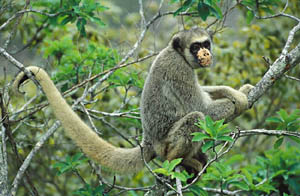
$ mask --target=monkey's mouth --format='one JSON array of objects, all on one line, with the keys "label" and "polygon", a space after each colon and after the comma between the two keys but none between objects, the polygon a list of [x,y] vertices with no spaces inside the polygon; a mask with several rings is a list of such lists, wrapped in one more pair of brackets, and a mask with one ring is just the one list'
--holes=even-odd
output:
[{"label": "monkey's mouth", "polygon": [[210,62],[213,60],[209,59],[210,60],[204,59],[197,59],[197,62],[201,68],[206,68],[211,66],[209,65],[213,64]]},{"label": "monkey's mouth", "polygon": [[205,68],[205,67],[209,67],[211,64],[212,63],[207,63],[206,61],[202,59],[198,59],[198,62],[199,66]]},{"label": "monkey's mouth", "polygon": [[197,54],[197,58],[198,64],[202,67],[209,67],[211,65],[212,61],[212,57],[210,53],[210,51],[205,48],[200,48],[200,49]]}]

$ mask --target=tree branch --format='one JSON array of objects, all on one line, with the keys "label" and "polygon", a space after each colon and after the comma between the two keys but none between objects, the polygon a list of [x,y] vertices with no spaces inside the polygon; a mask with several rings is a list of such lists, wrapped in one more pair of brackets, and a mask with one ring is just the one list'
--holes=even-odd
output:
[{"label": "tree branch", "polygon": [[300,62],[300,42],[297,46],[286,55],[280,55],[270,67],[270,68],[263,77],[249,93],[248,98],[249,106],[251,107],[275,82],[277,80],[283,76],[285,72],[291,69],[295,66]]},{"label": "tree branch", "polygon": [[240,137],[242,137],[252,135],[264,135],[281,136],[293,136],[299,138],[300,138],[300,132],[294,132],[282,130],[274,130],[258,129],[254,129],[250,130],[244,130],[240,131]]}]

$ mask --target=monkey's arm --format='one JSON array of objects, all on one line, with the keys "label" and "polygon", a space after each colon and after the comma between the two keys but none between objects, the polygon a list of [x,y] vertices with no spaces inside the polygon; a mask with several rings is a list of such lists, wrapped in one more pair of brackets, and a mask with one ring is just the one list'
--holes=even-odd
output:
[{"label": "monkey's arm", "polygon": [[238,91],[228,86],[201,86],[201,89],[208,93],[211,97],[213,99],[228,98],[234,101],[233,96],[232,96],[235,92],[233,91]]},{"label": "monkey's arm", "polygon": [[[235,114],[239,114],[248,109],[248,98],[247,100],[246,92],[236,90],[228,86],[203,86],[205,87],[201,87],[205,92],[209,93],[211,97],[214,100],[209,104],[211,105],[209,111],[212,110],[211,112],[214,113],[214,105],[217,105],[217,107],[222,107],[222,102],[224,105],[224,111],[228,111],[226,109],[228,105],[234,104],[233,106]],[[222,98],[226,98],[230,100],[232,102],[229,104],[226,100]],[[217,102],[220,98],[222,101]],[[227,115],[230,116],[232,115]]]},{"label": "monkey's arm", "polygon": [[252,85],[246,84],[247,85],[243,85],[239,90],[236,90],[228,86],[205,86],[201,87],[205,92],[209,93],[209,94],[213,100],[217,100],[223,98],[228,98],[235,106],[235,113],[239,114],[240,113],[247,109],[248,109],[248,103],[247,96],[249,92],[253,87]]},{"label": "monkey's arm", "polygon": [[[215,99],[226,98],[230,98],[227,96],[230,91],[236,91],[236,90],[228,86],[201,86],[201,89],[210,94],[211,98]],[[242,86],[238,91],[244,93],[246,95],[248,95],[249,91],[253,88],[254,88],[253,86],[249,84],[246,84]],[[231,92],[230,94],[232,94]]]}]

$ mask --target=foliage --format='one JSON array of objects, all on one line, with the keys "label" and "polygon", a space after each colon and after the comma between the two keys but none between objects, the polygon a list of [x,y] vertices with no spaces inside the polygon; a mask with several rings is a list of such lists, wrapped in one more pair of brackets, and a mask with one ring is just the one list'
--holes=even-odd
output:
[{"label": "foliage", "polygon": [[40,8],[51,8],[49,9],[45,9],[46,12],[52,13],[59,12],[55,17],[50,17],[51,24],[56,25],[65,25],[69,23],[75,23],[76,21],[76,26],[78,30],[82,36],[86,36],[86,30],[85,26],[86,26],[88,21],[94,22],[101,26],[105,25],[103,21],[99,17],[95,16],[95,12],[102,12],[108,9],[107,7],[103,6],[98,2],[94,0],[72,0],[62,3],[58,0],[52,1],[42,0],[44,1],[38,1],[33,3],[33,6]]},{"label": "foliage", "polygon": [[270,0],[256,1],[248,0],[244,0],[240,2],[242,3],[241,4],[248,8],[246,20],[247,20],[248,25],[254,18],[255,14],[260,15],[263,13],[268,14],[274,14],[274,7],[278,7],[281,1],[279,0]]},{"label": "foliage", "polygon": [[[4,40],[13,39],[6,49],[24,64],[37,64],[46,68],[61,91],[67,90],[94,75],[108,72],[111,68],[115,67],[135,43],[141,30],[139,26],[141,18],[138,11],[131,1],[106,1],[82,0],[62,1],[39,0],[30,2],[29,8],[45,13],[26,13],[23,18],[19,17],[1,32],[1,48]],[[211,30],[217,30],[214,39],[214,50],[216,65],[209,71],[205,69],[198,72],[200,85],[227,85],[237,88],[246,83],[256,84],[268,69],[269,63],[261,57],[266,57],[270,63],[280,54],[290,29],[295,25],[287,18],[278,17],[268,20],[257,20],[255,16],[268,16],[282,10],[284,4],[278,0],[244,0],[235,7],[233,16],[225,15],[225,9],[221,6],[224,1],[218,0],[171,0],[164,6],[174,17],[164,16],[159,23],[154,22],[147,32],[142,44],[137,51],[127,62],[134,61],[164,47],[174,32],[181,28],[183,23],[187,29],[196,24],[205,27],[212,23],[215,19],[226,20],[226,25],[212,26]],[[205,187],[239,192],[243,195],[269,195],[273,194],[288,195],[299,195],[300,157],[298,140],[293,137],[252,136],[239,139],[229,153],[209,166],[199,181],[190,187],[185,195],[215,195],[216,193],[205,191]],[[101,169],[101,179],[96,175],[92,167],[67,137],[62,136],[63,131],[57,131],[34,157],[26,173],[40,195],[113,195],[121,194],[122,190],[115,188],[111,189],[102,184],[102,177],[107,183],[130,187],[148,187],[154,184],[154,176],[145,169],[134,175],[117,176],[116,180],[112,180],[113,173]],[[138,109],[141,90],[151,60],[137,63],[116,71],[107,79],[97,91],[89,95],[83,103],[92,117],[92,121],[80,110],[79,115],[88,123],[94,123],[103,138],[114,145],[129,148],[136,143],[136,138],[142,138]],[[204,143],[202,150],[212,157],[224,142],[232,143],[232,139],[229,134],[235,125],[243,129],[261,128],[294,131],[299,131],[299,111],[300,105],[299,84],[286,78],[282,78],[254,105],[252,109],[227,126],[222,120],[214,122],[208,117],[196,124],[205,132],[193,133],[193,141]],[[19,160],[25,159],[35,144],[52,124],[54,117],[48,108],[34,112],[35,106],[46,103],[43,98],[36,98],[31,105],[16,116],[12,118],[18,108],[29,100],[13,97],[9,105],[11,109],[7,115],[11,118],[10,131],[14,140],[8,138],[7,147],[9,167],[9,181],[12,182],[20,166]],[[177,172],[173,169],[180,164],[181,159],[166,161],[158,165],[150,163],[155,172],[166,178],[179,178],[185,186],[192,176],[185,171]],[[0,1],[0,21],[1,25],[17,12],[25,8],[28,1],[5,1]],[[146,20],[156,14],[159,6],[156,1],[143,1]],[[290,1],[286,13],[297,15],[300,7],[298,1]],[[70,101],[82,95],[84,88],[80,88],[65,99]],[[21,184],[17,195],[28,195],[29,185]],[[144,195],[145,191],[137,190],[123,193],[129,195]],[[299,66],[285,74],[299,76]],[[299,43],[299,32],[295,36],[295,43]],[[116,114],[126,112],[119,116],[110,116],[106,114]],[[1,77],[1,88],[6,83]],[[123,140],[119,135],[126,137],[128,141]],[[92,111],[101,111],[100,115]],[[95,84],[96,79],[90,82]]]},{"label": "foliage", "polygon": [[90,41],[88,44],[79,46],[73,42],[72,37],[68,35],[61,37],[54,41],[52,40],[45,40],[43,47],[41,48],[44,54],[44,57],[47,58],[53,57],[53,66],[57,67],[57,71],[53,77],[57,83],[58,82],[66,80],[70,81],[64,85],[63,89],[67,89],[83,80],[87,77],[92,73],[99,73],[105,70],[113,67],[117,65],[119,58],[117,51],[100,44],[96,42]]},{"label": "foliage", "polygon": [[212,120],[210,116],[206,116],[204,121],[200,120],[200,121],[196,123],[197,126],[206,132],[207,133],[197,132],[192,133],[193,137],[192,141],[197,142],[201,141],[205,139],[205,141],[201,149],[204,154],[207,150],[215,145],[217,141],[225,141],[232,142],[233,140],[230,136],[224,135],[231,132],[231,130],[227,128],[228,124],[223,124],[224,120],[215,121],[215,122]]},{"label": "foliage", "polygon": [[[277,113],[279,117],[270,117],[266,119],[267,122],[271,122],[277,124],[277,128],[275,129],[281,130],[285,130],[294,132],[295,131],[300,130],[300,111],[299,109],[295,110],[289,115],[288,114],[284,109],[282,109],[278,112]],[[274,148],[278,148],[283,142],[284,140],[284,136],[283,138],[282,136],[278,138],[274,145]],[[289,137],[300,144],[300,139],[292,136]]]},{"label": "foliage", "polygon": [[278,111],[277,113],[279,117],[270,117],[265,120],[268,122],[272,122],[278,125],[276,129],[280,130],[295,131],[299,130],[300,124],[300,111],[299,109],[295,110],[289,115],[288,114],[284,109],[280,109],[279,113]]},{"label": "foliage", "polygon": [[85,187],[78,190],[72,193],[75,195],[84,196],[106,196],[109,195],[105,193],[104,187],[105,187],[104,185],[100,185],[95,188],[93,188],[88,184],[86,184]]},{"label": "foliage", "polygon": [[60,175],[67,172],[72,171],[77,171],[77,167],[80,165],[86,163],[88,159],[83,157],[83,155],[82,153],[78,153],[73,156],[67,156],[65,161],[62,161],[54,164],[53,167],[54,169],[55,167],[58,171],[57,174]]},{"label": "foliage", "polygon": [[182,181],[185,182],[190,178],[194,176],[193,175],[189,175],[184,169],[182,172],[178,172],[174,171],[176,166],[180,164],[182,160],[182,158],[178,158],[180,159],[175,159],[170,162],[167,160],[163,162],[162,167],[162,168],[155,169],[154,172],[162,174],[166,176],[170,176],[171,178],[172,179],[177,178]]},{"label": "foliage", "polygon": [[[282,193],[298,194],[300,190],[297,185],[300,179],[300,156],[298,156],[300,152],[299,148],[290,145],[286,145],[286,149],[278,150],[276,144],[273,149],[267,151],[262,155],[256,156],[256,163],[247,165],[246,167],[233,168],[234,165],[244,159],[244,155],[235,155],[227,159],[215,162],[209,167],[199,183],[195,186],[191,188],[191,191],[197,195],[205,195],[204,190],[200,189],[204,185],[219,184],[220,190],[239,190],[243,192],[248,192],[254,195],[277,193],[284,194]],[[223,120],[213,122],[207,115],[204,121],[201,120],[196,124],[206,133],[198,132],[193,133],[193,141],[197,142],[207,140],[213,143],[207,147],[202,147],[202,151],[206,152],[208,148],[215,147],[215,142],[218,140],[222,141],[225,134],[230,132],[226,125],[223,125]],[[278,113],[280,117],[272,117],[268,118],[268,122],[274,122],[279,123],[278,128],[283,129],[288,127],[293,128],[289,131],[294,131],[300,128],[299,121],[299,110],[296,110],[289,116],[285,110],[280,110]],[[227,138],[223,141],[231,141],[232,139]],[[204,146],[209,142],[205,142]]]},{"label": "foliage", "polygon": [[196,16],[197,15],[200,16],[203,21],[206,21],[207,17],[211,15],[214,16],[219,19],[222,17],[222,12],[220,8],[217,4],[221,0],[208,0],[202,1],[204,0],[199,1],[195,0],[171,0],[171,3],[180,3],[181,7],[177,9],[174,13],[174,17],[175,16],[190,9],[192,11],[196,10],[197,12]]}]

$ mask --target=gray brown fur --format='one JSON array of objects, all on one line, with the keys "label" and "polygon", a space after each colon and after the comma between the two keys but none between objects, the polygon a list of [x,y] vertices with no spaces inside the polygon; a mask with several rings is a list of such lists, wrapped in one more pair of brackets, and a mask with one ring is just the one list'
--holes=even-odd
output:
[{"label": "gray brown fur", "polygon": [[202,168],[199,162],[206,160],[199,160],[192,158],[198,155],[201,144],[192,142],[190,134],[195,131],[201,131],[194,124],[199,118],[203,119],[205,115],[210,115],[213,120],[218,120],[231,117],[232,115],[239,114],[248,108],[248,104],[246,95],[247,91],[253,87],[250,85],[246,85],[239,91],[227,86],[217,86],[201,87],[198,82],[198,78],[193,70],[201,67],[189,50],[192,43],[198,41],[208,40],[212,43],[207,32],[201,29],[192,29],[192,30],[180,32],[174,36],[169,44],[158,56],[153,63],[149,74],[145,83],[141,104],[141,113],[144,135],[144,139],[153,145],[156,154],[162,158],[170,160],[181,157],[185,159],[186,164],[194,164],[194,169]]},{"label": "gray brown fur", "polygon": [[[203,29],[192,29],[192,30],[180,32],[174,36],[167,47],[157,56],[152,65],[143,90],[141,104],[141,115],[144,135],[142,143],[144,157],[147,162],[156,156],[169,160],[182,157],[184,165],[198,171],[202,168],[202,164],[206,161],[199,148],[201,147],[201,143],[196,143],[191,141],[191,133],[195,131],[200,131],[194,124],[199,118],[203,119],[205,115],[209,115],[215,120],[229,118],[233,115],[239,114],[248,108],[248,104],[246,95],[252,87],[251,85],[245,85],[238,91],[226,86],[217,86],[201,87],[198,83],[198,79],[193,70],[202,66],[189,51],[189,47],[193,42],[207,40],[211,43],[209,35]],[[120,173],[131,173],[140,170],[144,165],[140,147],[129,149],[117,148],[106,142],[90,129],[78,116],[65,101],[45,71],[37,67],[27,67],[33,73],[41,85],[57,118],[61,121],[66,132],[85,153],[100,164],[113,170]],[[15,80],[14,86],[17,88],[24,77],[24,73],[20,73]]]}]

